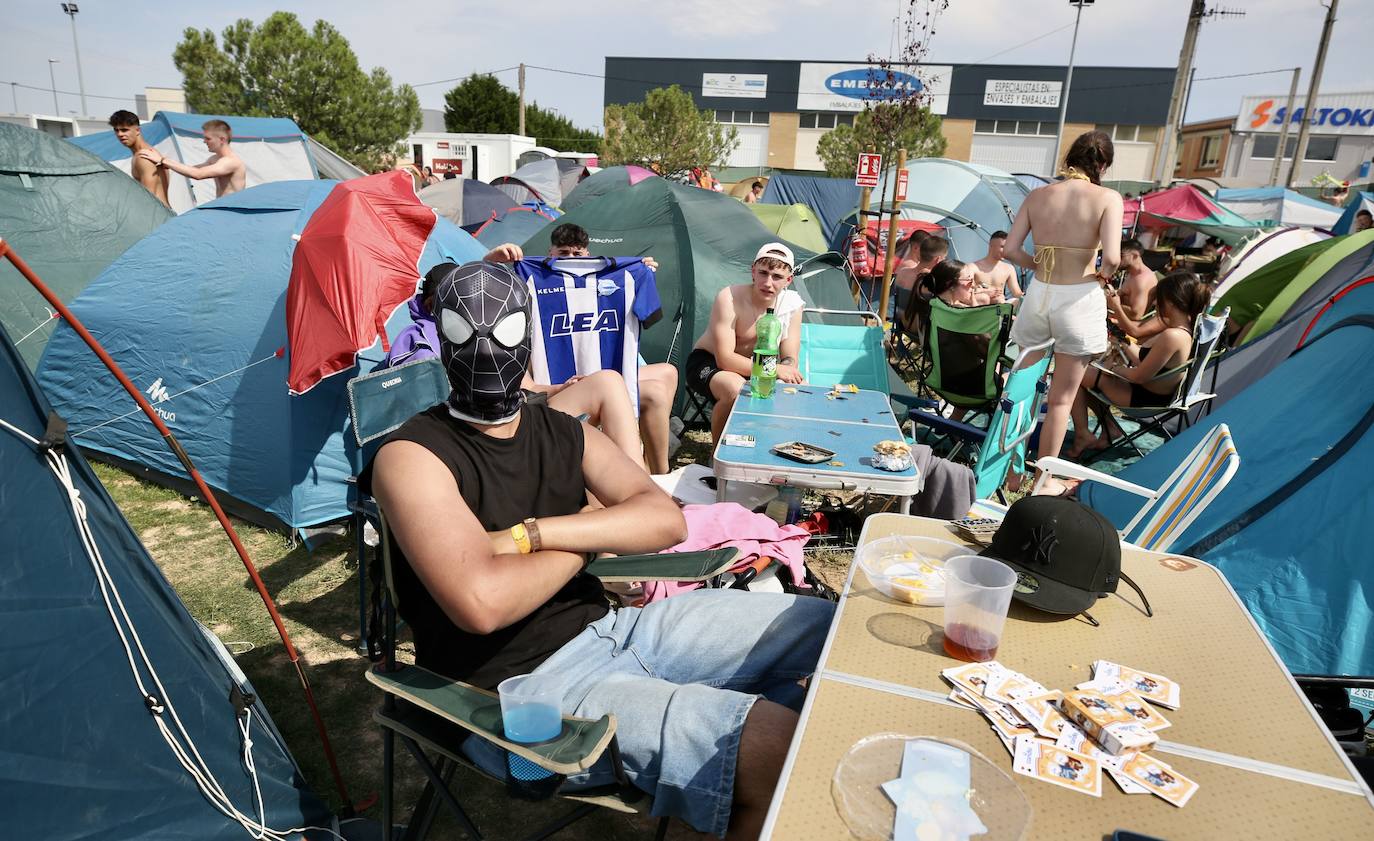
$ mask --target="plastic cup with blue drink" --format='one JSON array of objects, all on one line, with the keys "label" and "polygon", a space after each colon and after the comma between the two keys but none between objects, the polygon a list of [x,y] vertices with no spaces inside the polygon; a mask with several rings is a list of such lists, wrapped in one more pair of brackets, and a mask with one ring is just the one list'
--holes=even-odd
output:
[{"label": "plastic cup with blue drink", "polygon": [[[550,675],[531,674],[511,677],[499,683],[498,690],[505,738],[512,742],[531,745],[543,743],[558,737],[562,729],[561,705],[563,698],[562,680]],[[540,799],[550,796],[564,778],[515,753],[507,753],[507,786],[513,795],[528,799]]]}]

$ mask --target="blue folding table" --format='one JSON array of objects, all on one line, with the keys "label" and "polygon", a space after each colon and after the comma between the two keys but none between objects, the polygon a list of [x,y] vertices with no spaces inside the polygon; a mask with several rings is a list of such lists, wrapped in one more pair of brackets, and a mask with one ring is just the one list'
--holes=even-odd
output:
[{"label": "blue folding table", "polygon": [[[718,498],[724,501],[727,482],[734,481],[823,489],[865,491],[902,497],[902,513],[909,511],[912,496],[920,492],[923,480],[915,466],[896,473],[873,466],[874,445],[883,440],[905,440],[886,394],[876,391],[862,390],[830,398],[828,387],[807,385],[787,386],[779,381],[771,399],[754,398],[746,386],[735,403],[713,456]],[[771,452],[773,446],[790,441],[800,441],[836,452],[832,460],[815,464],[800,463]],[[736,435],[752,437],[753,446],[726,445]]]}]

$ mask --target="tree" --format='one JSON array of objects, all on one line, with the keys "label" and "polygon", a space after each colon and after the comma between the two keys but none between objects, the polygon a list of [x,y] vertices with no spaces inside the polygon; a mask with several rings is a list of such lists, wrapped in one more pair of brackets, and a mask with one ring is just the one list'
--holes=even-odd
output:
[{"label": "tree", "polygon": [[853,177],[858,153],[871,150],[882,153],[885,165],[894,165],[897,149],[906,148],[909,157],[940,157],[945,153],[946,141],[941,131],[942,118],[931,113],[928,107],[903,108],[897,103],[881,103],[856,115],[853,126],[841,125],[821,137],[816,149],[825,166],[827,174],[833,177]]},{"label": "tree", "polygon": [[[508,88],[493,76],[473,74],[445,94],[445,126],[448,131],[460,133],[491,133],[512,134],[518,131],[518,94]],[[595,151],[601,139],[599,133],[576,128],[570,120],[532,102],[526,105],[526,135],[534,137],[537,144],[566,151]]]},{"label": "tree", "polygon": [[309,135],[368,171],[385,164],[387,156],[395,154],[399,143],[422,123],[418,98],[410,85],[393,86],[388,73],[380,67],[365,74],[347,40],[330,24],[318,19],[309,32],[291,13],[275,12],[259,26],[244,18],[225,28],[218,44],[212,30],[186,29],[173,54],[174,64],[183,75],[188,107],[198,112],[213,114],[290,117]]},{"label": "tree", "polygon": [[697,109],[689,93],[674,85],[649,91],[642,103],[608,106],[605,110],[605,135],[600,154],[601,163],[606,166],[628,164],[639,165],[669,178],[685,176],[694,167],[718,166],[738,144],[737,130],[715,122],[713,111]]},{"label": "tree", "polygon": [[819,140],[818,152],[830,176],[851,177],[860,152],[871,150],[882,154],[885,166],[895,166],[897,150],[905,148],[909,157],[942,157],[946,148],[941,119],[930,111],[929,80],[921,76],[921,66],[934,37],[940,15],[947,9],[949,0],[906,0],[907,9],[902,16],[901,49],[897,59],[870,56],[865,110],[856,117],[853,127],[840,126]]}]

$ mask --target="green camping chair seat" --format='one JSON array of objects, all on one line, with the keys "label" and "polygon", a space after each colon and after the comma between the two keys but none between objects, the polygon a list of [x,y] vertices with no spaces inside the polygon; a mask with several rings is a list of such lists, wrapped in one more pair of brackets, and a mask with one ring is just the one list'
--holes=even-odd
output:
[{"label": "green camping chair seat", "polygon": [[928,344],[930,367],[925,384],[945,402],[963,409],[989,411],[1001,392],[1000,365],[1011,362],[1004,357],[1014,305],[1006,303],[964,308],[951,307],[936,297],[931,300],[930,326]]}]

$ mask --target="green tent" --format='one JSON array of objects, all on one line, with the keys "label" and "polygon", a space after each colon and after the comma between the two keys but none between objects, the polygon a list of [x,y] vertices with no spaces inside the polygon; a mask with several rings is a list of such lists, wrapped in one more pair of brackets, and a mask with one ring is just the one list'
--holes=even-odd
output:
[{"label": "green tent", "polygon": [[[72,300],[127,248],[174,215],[134,180],[91,153],[61,139],[27,127],[0,123],[0,234],[64,303]],[[56,323],[44,301],[7,260],[0,260],[0,322],[15,342],[29,367],[34,369]]]},{"label": "green tent", "polygon": [[[682,365],[691,346],[706,329],[714,297],[725,285],[749,282],[751,265],[760,246],[779,239],[742,202],[723,194],[671,182],[661,178],[648,178],[633,187],[595,199],[563,215],[523,244],[525,252],[534,256],[547,253],[553,228],[562,223],[575,223],[589,231],[592,253],[608,256],[651,256],[658,262],[657,285],[664,315],[663,322],[643,332],[641,350],[648,362],[664,362],[676,341],[675,363]],[[793,286],[810,306],[851,310],[856,306],[839,256],[821,255],[793,243],[797,264]]]},{"label": "green tent", "polygon": [[822,253],[829,250],[823,231],[814,211],[805,204],[798,203],[789,205],[767,204],[760,202],[745,205],[771,230],[777,233],[783,239],[818,253]]},{"label": "green tent", "polygon": [[1368,254],[1359,253],[1374,246],[1374,230],[1351,235],[1325,239],[1284,254],[1255,271],[1211,304],[1214,313],[1230,306],[1230,319],[1238,324],[1254,323],[1246,332],[1241,344],[1252,342],[1270,331],[1289,311],[1302,312],[1314,301],[1329,296],[1350,280],[1343,264],[1359,267],[1368,264]]}]

